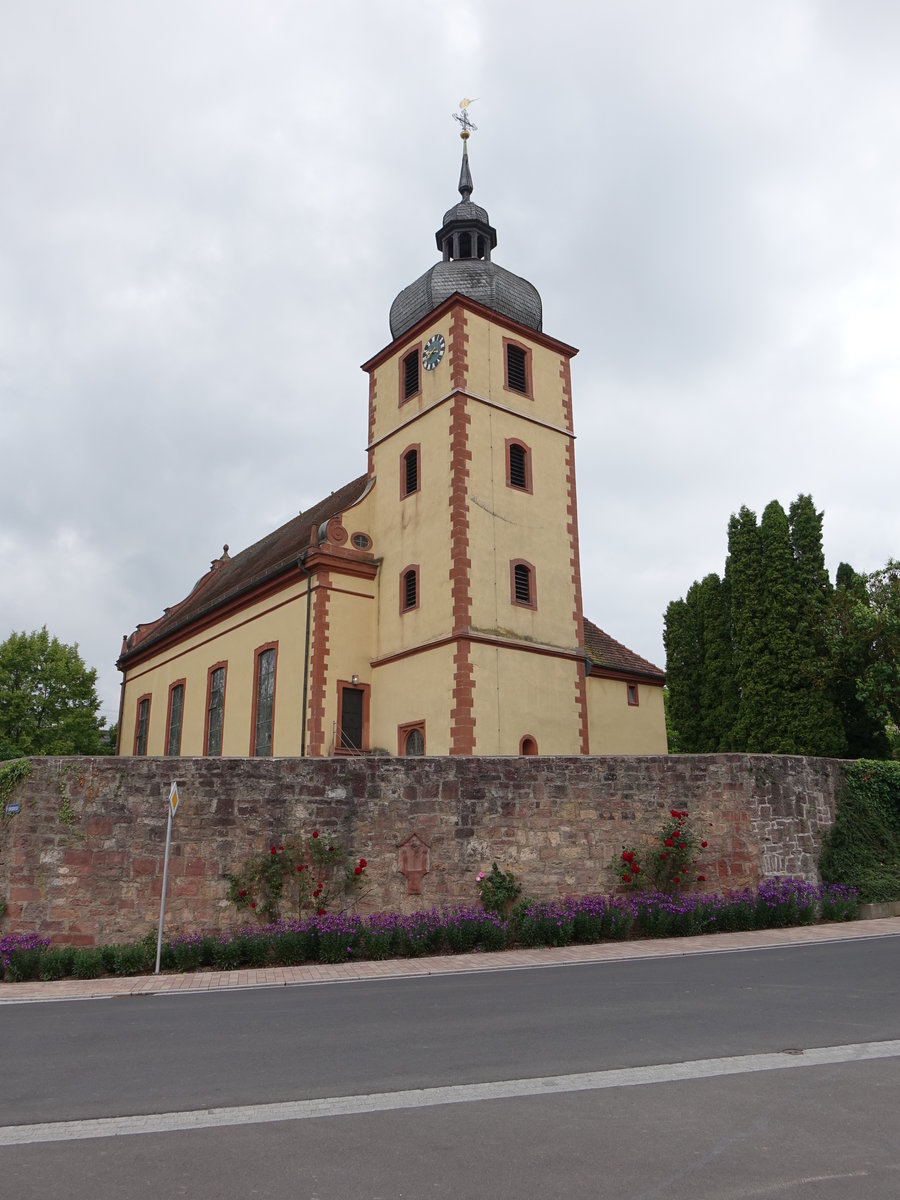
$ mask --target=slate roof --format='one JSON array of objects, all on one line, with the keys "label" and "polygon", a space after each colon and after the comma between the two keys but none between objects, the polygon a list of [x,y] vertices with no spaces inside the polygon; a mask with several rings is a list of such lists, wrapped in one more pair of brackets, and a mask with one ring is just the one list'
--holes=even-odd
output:
[{"label": "slate roof", "polygon": [[585,617],[584,621],[585,649],[592,662],[601,668],[652,679],[660,683],[665,682],[665,672],[618,642]]},{"label": "slate roof", "polygon": [[220,559],[214,560],[208,573],[200,579],[186,598],[166,611],[157,621],[139,625],[123,645],[120,661],[125,662],[132,653],[146,648],[238,595],[296,564],[302,551],[310,545],[310,530],[339,514],[360,499],[368,482],[368,474],[363,474],[231,558],[226,551]]}]

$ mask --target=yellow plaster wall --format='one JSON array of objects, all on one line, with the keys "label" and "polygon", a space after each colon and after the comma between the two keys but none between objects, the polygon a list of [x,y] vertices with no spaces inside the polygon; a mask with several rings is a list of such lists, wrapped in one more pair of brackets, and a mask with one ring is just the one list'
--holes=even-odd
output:
[{"label": "yellow plaster wall", "polygon": [[256,604],[186,638],[180,646],[163,651],[128,672],[125,688],[121,753],[130,755],[133,751],[137,698],[147,693],[152,694],[147,754],[163,755],[165,747],[168,686],[177,679],[185,678],[181,755],[202,755],[208,668],[217,662],[227,661],[223,746],[223,755],[245,756],[250,753],[251,732],[250,727],[255,648],[277,640],[273,751],[276,755],[299,754],[300,741],[300,696],[302,677],[302,650],[306,615],[305,580],[300,579]]},{"label": "yellow plaster wall", "polygon": [[539,754],[580,754],[580,726],[575,705],[577,676],[580,666],[575,661],[499,646],[473,642],[471,656],[475,677],[475,752],[480,755],[517,755],[522,737],[529,734],[536,739]]},{"label": "yellow plaster wall", "polygon": [[338,719],[338,681],[349,682],[356,673],[361,684],[372,684],[371,651],[376,617],[375,604],[375,580],[339,576],[332,572],[332,584],[329,590],[328,618],[329,624],[329,646],[326,665],[325,706],[325,753],[331,754],[335,747],[335,735]]},{"label": "yellow plaster wall", "polygon": [[[524,426],[520,419],[470,401],[473,455],[470,467],[470,552],[473,581],[473,624],[476,628],[505,631],[539,642],[569,648],[576,646],[575,604],[566,521],[567,484],[565,458],[566,437],[536,425]],[[533,495],[506,486],[506,438],[520,438],[531,448]],[[533,565],[537,607],[533,609],[511,603],[510,561],[522,559]]]},{"label": "yellow plaster wall", "polygon": [[639,703],[636,707],[627,704],[627,682],[589,675],[587,682],[589,725],[589,746],[591,754],[667,754],[667,744],[663,698],[663,688],[643,682],[639,683]]},{"label": "yellow plaster wall", "polygon": [[[414,340],[403,342],[391,356],[374,369],[376,393],[376,408],[373,441],[381,439],[447,395],[450,390],[450,315],[446,315]],[[445,354],[440,364],[433,371],[425,371],[420,362],[420,393],[416,396],[400,405],[400,377],[402,361],[412,349],[418,346],[420,351],[429,338],[438,332],[445,338]]]},{"label": "yellow plaster wall", "polygon": [[[372,551],[380,558],[378,619],[373,655],[378,659],[447,633],[453,616],[449,583],[450,549],[450,463],[449,459],[450,405],[445,404],[431,410],[375,448],[374,469],[377,479],[373,494],[377,539]],[[419,491],[400,499],[400,456],[413,444],[419,444]],[[400,609],[400,575],[411,565],[419,565],[419,607],[404,613]]]},{"label": "yellow plaster wall", "polygon": [[[468,377],[467,390],[474,395],[487,398],[516,412],[561,428],[567,427],[564,409],[564,397],[560,372],[562,360],[559,353],[532,340],[525,329],[513,333],[506,327],[467,311],[466,318]],[[532,397],[505,388],[505,355],[504,342],[506,338],[531,349]]]},{"label": "yellow plaster wall", "polygon": [[449,716],[452,699],[454,646],[446,645],[379,666],[373,672],[371,743],[373,748],[383,749],[394,755],[398,752],[398,726],[422,720],[426,722],[426,755],[449,755]]}]

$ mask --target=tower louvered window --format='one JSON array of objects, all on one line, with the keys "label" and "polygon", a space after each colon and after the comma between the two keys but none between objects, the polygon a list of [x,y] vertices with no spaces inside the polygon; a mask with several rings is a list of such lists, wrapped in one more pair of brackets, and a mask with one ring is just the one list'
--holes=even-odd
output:
[{"label": "tower louvered window", "polygon": [[508,343],[507,348],[507,383],[509,388],[524,394],[528,394],[527,377],[526,352],[520,347]]},{"label": "tower louvered window", "polygon": [[512,564],[511,597],[514,604],[536,608],[536,596],[533,567],[523,562],[516,562]]},{"label": "tower louvered window", "polygon": [[406,452],[403,458],[403,494],[404,496],[417,491],[419,486],[418,455],[417,449],[412,448]]},{"label": "tower louvered window", "polygon": [[419,353],[418,348],[407,355],[403,361],[403,399],[407,400],[419,393]]},{"label": "tower louvered window", "polygon": [[527,452],[523,446],[515,442],[509,444],[509,483],[511,487],[527,490],[528,486],[527,461]]},{"label": "tower louvered window", "polygon": [[417,607],[417,572],[413,567],[404,573],[402,579],[402,591],[401,598],[403,611]]}]

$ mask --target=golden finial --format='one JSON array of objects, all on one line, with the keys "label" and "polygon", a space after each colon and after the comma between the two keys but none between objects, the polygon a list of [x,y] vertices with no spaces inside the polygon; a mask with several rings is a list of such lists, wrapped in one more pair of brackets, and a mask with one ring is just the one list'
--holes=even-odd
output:
[{"label": "golden finial", "polygon": [[459,103],[459,112],[452,114],[453,118],[460,124],[461,128],[460,136],[464,141],[468,139],[471,131],[476,131],[477,127],[471,120],[468,115],[467,109],[478,98],[463,98]]}]

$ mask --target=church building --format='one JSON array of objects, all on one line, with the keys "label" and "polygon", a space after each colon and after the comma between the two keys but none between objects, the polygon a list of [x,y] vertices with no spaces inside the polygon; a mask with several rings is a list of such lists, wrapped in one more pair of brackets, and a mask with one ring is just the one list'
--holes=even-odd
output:
[{"label": "church building", "polygon": [[118,664],[122,677],[118,754],[318,756],[385,752],[396,755],[665,754],[664,673],[583,617],[570,366],[575,348],[542,332],[542,298],[530,283],[493,262],[498,233],[472,197],[465,119],[459,202],[447,211],[436,237],[439,260],[397,296],[390,310],[391,341],[362,366],[368,378],[367,469],[325,499],[232,557],[227,546],[187,597],[125,638]]}]

